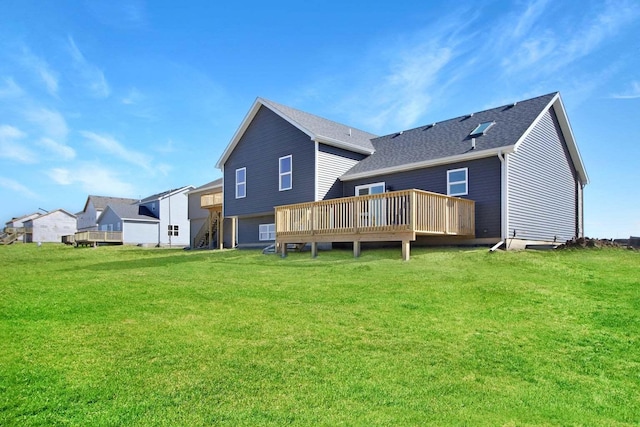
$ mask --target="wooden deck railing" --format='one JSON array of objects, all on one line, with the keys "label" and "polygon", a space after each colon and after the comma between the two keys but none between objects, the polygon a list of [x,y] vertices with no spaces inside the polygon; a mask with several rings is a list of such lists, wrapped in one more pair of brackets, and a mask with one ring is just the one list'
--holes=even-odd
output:
[{"label": "wooden deck railing", "polygon": [[106,231],[84,231],[75,233],[74,240],[77,243],[81,242],[86,243],[122,243],[122,232]]},{"label": "wooden deck railing", "polygon": [[376,234],[375,240],[384,240],[384,233],[413,233],[420,235],[475,236],[475,206],[473,201],[430,192],[412,189],[365,196],[358,196],[275,207],[276,240],[289,241],[294,237],[301,242],[312,241],[311,237],[327,236],[326,241],[330,241],[329,236],[335,236],[361,234]]},{"label": "wooden deck railing", "polygon": [[223,195],[222,191],[217,193],[207,194],[201,195],[201,208],[221,207],[223,202]]}]

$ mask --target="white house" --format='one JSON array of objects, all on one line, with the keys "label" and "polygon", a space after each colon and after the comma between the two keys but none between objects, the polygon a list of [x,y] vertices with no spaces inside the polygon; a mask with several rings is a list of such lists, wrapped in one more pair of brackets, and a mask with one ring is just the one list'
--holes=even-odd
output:
[{"label": "white house", "polygon": [[85,204],[83,211],[76,214],[77,220],[77,227],[78,231],[83,231],[98,230],[97,221],[99,217],[109,204],[130,204],[137,203],[139,200],[134,199],[89,195]]},{"label": "white house", "polygon": [[69,235],[73,235],[77,230],[76,216],[62,209],[60,209],[35,217],[24,222],[25,232],[25,243],[38,242],[56,242],[58,243],[62,241],[62,236]]}]

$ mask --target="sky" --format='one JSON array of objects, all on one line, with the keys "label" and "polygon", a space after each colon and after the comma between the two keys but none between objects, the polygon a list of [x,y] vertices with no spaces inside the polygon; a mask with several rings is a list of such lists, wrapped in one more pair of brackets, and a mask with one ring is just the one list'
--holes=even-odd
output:
[{"label": "sky", "polygon": [[5,0],[0,5],[0,223],[35,211],[63,209],[75,214],[83,209],[88,195],[140,198],[185,185],[199,186],[222,176],[214,166],[257,97],[262,97],[379,135],[383,135],[553,92],[560,91],[590,182],[585,189],[585,234],[590,237],[621,238],[640,235],[640,4],[637,0],[440,1],[321,1],[221,2],[217,1],[67,0],[54,1]]}]

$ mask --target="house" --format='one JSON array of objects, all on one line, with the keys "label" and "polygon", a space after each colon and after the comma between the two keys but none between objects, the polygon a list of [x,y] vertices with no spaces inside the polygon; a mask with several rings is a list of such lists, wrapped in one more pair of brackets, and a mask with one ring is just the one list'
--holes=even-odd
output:
[{"label": "house", "polygon": [[218,162],[224,177],[224,216],[237,221],[238,246],[248,246],[270,242],[330,242],[353,241],[356,254],[361,241],[403,241],[403,252],[408,259],[410,241],[437,243],[501,244],[513,248],[534,244],[559,242],[583,235],[583,189],[589,180],[559,94],[557,92],[380,137],[260,98],[256,100]]},{"label": "house", "polygon": [[60,243],[62,240],[62,236],[71,235],[75,233],[77,229],[76,216],[62,209],[58,209],[32,218],[24,221],[25,235],[25,243],[35,242],[39,243],[52,242]]},{"label": "house", "polygon": [[232,222],[228,221],[224,222],[222,214],[223,188],[223,180],[220,178],[191,190],[187,193],[189,202],[188,207],[188,214],[190,225],[190,244],[192,249],[210,248],[208,249],[228,247],[232,246],[231,245]]},{"label": "house", "polygon": [[189,246],[189,239],[188,200],[187,193],[195,187],[186,186],[153,195],[141,200],[134,200],[132,204],[127,200],[111,202],[106,207],[97,220],[97,228],[102,231],[109,231],[122,232],[122,240],[124,244],[136,244],[160,246]]},{"label": "house", "polygon": [[41,214],[37,212],[34,213],[15,218],[13,218],[5,223],[5,227],[0,235],[0,244],[11,244],[17,242],[25,242],[26,238],[24,224],[27,221],[39,217]]},{"label": "house", "polygon": [[95,195],[89,195],[82,211],[76,214],[78,231],[83,231],[98,230],[97,221],[99,217],[109,204],[130,204],[137,203],[139,200],[124,198],[99,196]]}]

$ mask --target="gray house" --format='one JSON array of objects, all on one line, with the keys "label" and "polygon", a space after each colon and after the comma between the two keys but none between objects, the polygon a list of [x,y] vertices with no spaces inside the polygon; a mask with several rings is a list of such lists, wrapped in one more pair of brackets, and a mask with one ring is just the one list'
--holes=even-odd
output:
[{"label": "gray house", "polygon": [[139,202],[135,199],[113,197],[109,197],[93,195],[88,195],[83,211],[76,213],[78,231],[98,230],[97,220],[109,204],[131,204]]},{"label": "gray house", "polygon": [[560,242],[583,234],[583,189],[588,180],[559,92],[538,97],[380,137],[262,99],[257,99],[218,162],[224,177],[224,216],[237,218],[237,237],[239,246],[262,244],[276,239],[280,242],[402,241],[408,257],[409,241],[440,244],[450,242],[484,244],[503,242],[512,248],[534,243]]},{"label": "gray house", "polygon": [[164,246],[189,246],[190,237],[188,214],[188,202],[187,193],[194,187],[187,186],[152,195],[142,200],[134,200],[131,204],[128,199],[114,200],[109,203],[97,220],[98,229],[104,231],[121,231],[123,244],[138,244]]}]

